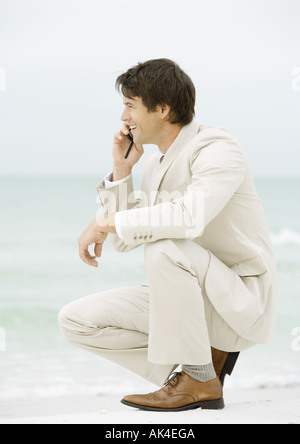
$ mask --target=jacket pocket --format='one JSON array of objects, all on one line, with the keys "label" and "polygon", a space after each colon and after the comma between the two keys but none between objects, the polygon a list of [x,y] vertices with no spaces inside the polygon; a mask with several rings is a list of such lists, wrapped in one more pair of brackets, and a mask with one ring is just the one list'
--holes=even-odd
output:
[{"label": "jacket pocket", "polygon": [[233,271],[235,271],[238,275],[243,277],[250,276],[257,276],[262,274],[266,272],[267,268],[266,264],[264,260],[261,256],[256,256],[256,257],[249,259],[243,261],[230,267]]}]

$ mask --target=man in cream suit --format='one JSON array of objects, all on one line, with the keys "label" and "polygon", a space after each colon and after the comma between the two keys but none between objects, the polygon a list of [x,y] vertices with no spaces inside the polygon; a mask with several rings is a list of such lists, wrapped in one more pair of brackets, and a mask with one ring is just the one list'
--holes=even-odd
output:
[{"label": "man in cream suit", "polygon": [[[114,137],[113,152],[113,172],[100,183],[98,190],[104,210],[87,228],[79,239],[80,258],[88,264],[97,267],[96,257],[101,257],[102,247],[108,234],[117,251],[125,252],[143,245],[145,249],[145,263],[149,279],[147,285],[101,292],[73,302],[62,309],[59,318],[62,332],[71,343],[108,359],[163,387],[154,393],[127,396],[121,401],[129,406],[152,411],[178,411],[198,408],[209,409],[220,409],[224,407],[223,386],[226,374],[231,374],[240,352],[258,344],[267,344],[272,335],[276,317],[278,297],[276,268],[266,221],[261,203],[256,192],[250,166],[238,142],[227,130],[200,125],[194,120],[195,88],[190,78],[172,60],[160,59],[137,65],[118,78],[117,87],[122,91],[124,100],[123,127]],[[145,163],[141,179],[141,191],[138,197],[133,189],[132,168],[142,157],[144,144],[156,144],[160,150]],[[128,135],[135,141],[129,156],[125,156],[129,145]],[[95,258],[87,249],[94,244]],[[180,364],[183,369],[169,377]]]}]

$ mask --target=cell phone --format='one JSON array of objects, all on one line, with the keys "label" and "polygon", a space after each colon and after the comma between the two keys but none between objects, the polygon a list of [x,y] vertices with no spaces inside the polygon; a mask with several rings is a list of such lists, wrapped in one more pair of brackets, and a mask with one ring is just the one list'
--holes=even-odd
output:
[{"label": "cell phone", "polygon": [[132,135],[131,134],[130,132],[126,137],[130,140],[131,143],[128,150],[125,155],[125,159],[127,159],[134,144],[134,140]]}]

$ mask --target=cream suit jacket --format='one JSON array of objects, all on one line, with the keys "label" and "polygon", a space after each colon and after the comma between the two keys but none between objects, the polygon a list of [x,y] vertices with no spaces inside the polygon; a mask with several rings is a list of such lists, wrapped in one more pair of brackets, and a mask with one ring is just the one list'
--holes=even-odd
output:
[{"label": "cream suit jacket", "polygon": [[[238,142],[226,129],[201,126],[194,121],[183,128],[160,165],[158,152],[148,159],[142,171],[140,198],[135,195],[131,177],[121,184],[107,190],[103,181],[97,188],[105,212],[111,213],[120,212],[119,217],[123,239],[111,234],[112,245],[119,251],[125,252],[148,242],[155,242],[162,239],[191,239],[198,245],[211,253],[211,263],[205,280],[205,291],[216,310],[241,337],[256,343],[267,343],[271,338],[275,324],[278,300],[277,272],[268,227],[260,199],[258,198],[249,164]],[[236,275],[245,282],[245,291],[235,291]]]}]

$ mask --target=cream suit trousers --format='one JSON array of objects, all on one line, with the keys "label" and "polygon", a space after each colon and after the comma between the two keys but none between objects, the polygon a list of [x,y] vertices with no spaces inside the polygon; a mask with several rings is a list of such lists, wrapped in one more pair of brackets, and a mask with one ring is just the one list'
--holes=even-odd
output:
[{"label": "cream suit trousers", "polygon": [[[217,313],[205,292],[205,277],[210,264],[211,254],[192,241],[188,240],[161,240],[145,245],[145,261],[150,285],[144,285],[107,291],[91,295],[69,304],[62,309],[59,315],[59,321],[63,334],[73,344],[110,360],[130,370],[155,384],[162,386],[174,369],[180,364],[191,365],[206,365],[212,362],[211,346],[224,351],[242,351],[256,344],[240,337]],[[238,293],[240,288],[245,285],[237,275],[237,284],[233,290]]]}]

